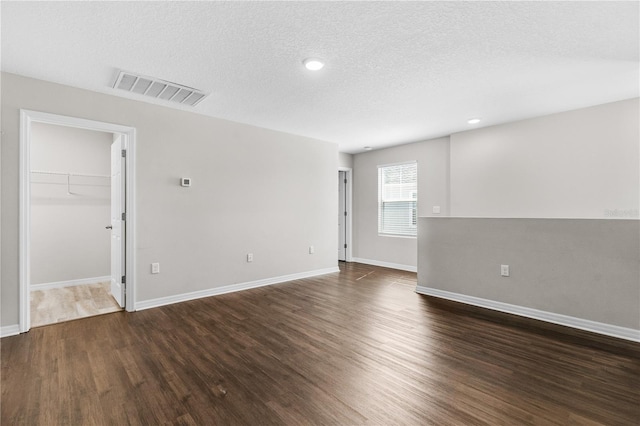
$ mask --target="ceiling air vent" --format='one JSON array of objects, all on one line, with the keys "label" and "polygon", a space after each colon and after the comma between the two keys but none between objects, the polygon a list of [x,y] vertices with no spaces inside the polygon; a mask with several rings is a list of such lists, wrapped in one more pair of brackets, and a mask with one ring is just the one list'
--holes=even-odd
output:
[{"label": "ceiling air vent", "polygon": [[185,86],[175,83],[153,78],[120,71],[113,87],[119,89],[150,97],[191,106],[195,106],[206,97],[206,94],[200,90]]}]

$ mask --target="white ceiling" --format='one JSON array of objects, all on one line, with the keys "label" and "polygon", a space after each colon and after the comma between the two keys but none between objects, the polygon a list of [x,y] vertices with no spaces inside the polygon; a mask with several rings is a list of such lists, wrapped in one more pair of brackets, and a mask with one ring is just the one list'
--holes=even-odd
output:
[{"label": "white ceiling", "polygon": [[[639,96],[639,2],[188,2],[2,2],[2,70],[91,90],[193,111],[198,113],[338,143],[342,152],[361,152],[366,144],[375,148],[423,140],[469,129],[468,118],[482,117],[479,127]],[[212,94],[194,108],[153,100],[111,88],[119,68],[201,89]],[[313,73],[303,68],[302,59],[315,56],[327,61],[324,70]]]}]

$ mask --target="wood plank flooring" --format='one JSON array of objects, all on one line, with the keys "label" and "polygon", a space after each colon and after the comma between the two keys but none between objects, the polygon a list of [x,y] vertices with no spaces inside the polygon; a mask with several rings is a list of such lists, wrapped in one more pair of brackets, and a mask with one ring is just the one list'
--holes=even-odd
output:
[{"label": "wood plank flooring", "polygon": [[26,334],[1,339],[1,390],[0,421],[2,425],[180,424],[187,425],[303,425],[307,424],[344,425],[526,425],[530,424],[639,425],[640,418],[640,350],[632,344],[617,352],[591,346],[585,340],[563,339],[561,333],[550,333],[482,317],[415,293],[416,274],[357,264],[342,264],[340,273],[182,303],[134,313],[123,312],[36,328]]}]

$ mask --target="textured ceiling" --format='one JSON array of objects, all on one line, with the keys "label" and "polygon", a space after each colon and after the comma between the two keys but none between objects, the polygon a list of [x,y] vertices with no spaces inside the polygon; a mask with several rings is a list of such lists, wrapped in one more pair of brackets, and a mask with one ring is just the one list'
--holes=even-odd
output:
[{"label": "textured ceiling", "polygon": [[[1,2],[2,70],[18,74],[148,102],[145,98],[110,88],[119,68],[201,89],[212,94],[195,108],[176,106],[202,114],[335,142],[343,152],[360,152],[366,144],[375,148],[437,137],[469,129],[468,118],[482,117],[479,127],[639,96],[639,2],[175,2],[164,2]],[[327,61],[324,70],[312,74],[300,63],[306,57],[318,57]],[[170,107],[174,104],[152,101]]]}]

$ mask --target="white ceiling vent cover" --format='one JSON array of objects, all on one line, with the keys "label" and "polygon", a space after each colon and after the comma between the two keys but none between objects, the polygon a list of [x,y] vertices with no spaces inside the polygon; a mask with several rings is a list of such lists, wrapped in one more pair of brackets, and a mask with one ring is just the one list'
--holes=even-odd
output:
[{"label": "white ceiling vent cover", "polygon": [[150,97],[191,106],[195,106],[207,96],[203,91],[186,86],[150,77],[129,73],[121,70],[113,87],[127,91]]}]

